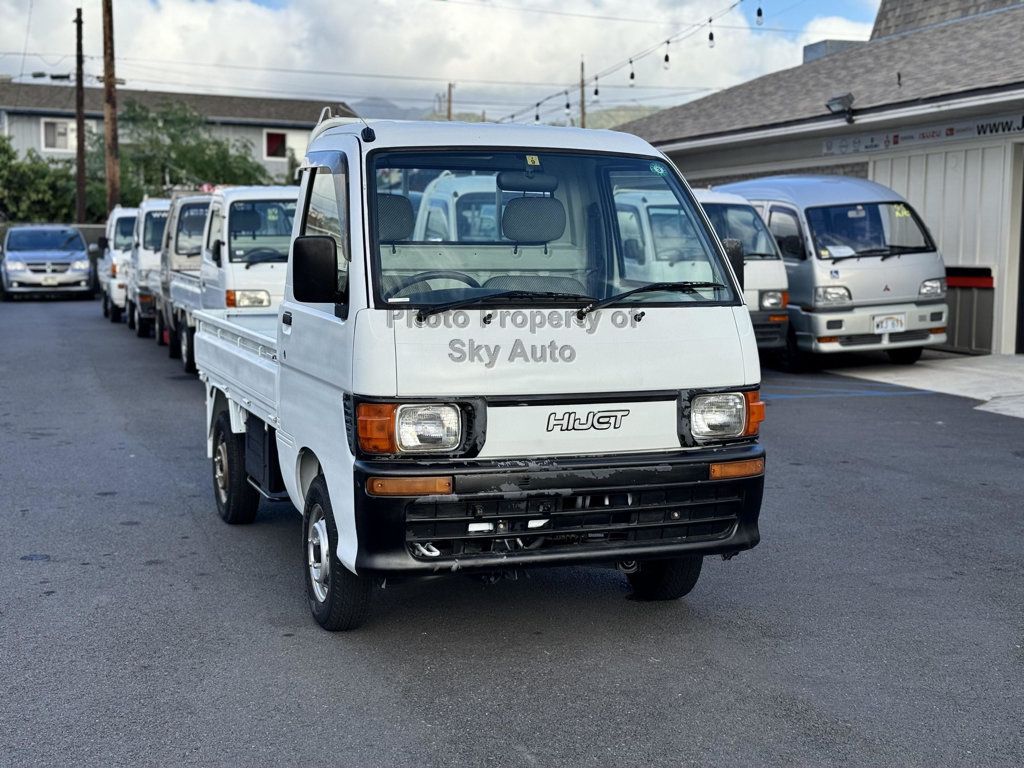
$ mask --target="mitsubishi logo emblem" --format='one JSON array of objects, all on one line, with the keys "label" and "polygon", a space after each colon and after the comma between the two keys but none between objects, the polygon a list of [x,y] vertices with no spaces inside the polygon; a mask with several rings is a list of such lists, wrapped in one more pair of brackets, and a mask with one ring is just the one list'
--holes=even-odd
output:
[{"label": "mitsubishi logo emblem", "polygon": [[891,292],[891,291],[890,287],[886,284],[883,289],[883,292]]}]

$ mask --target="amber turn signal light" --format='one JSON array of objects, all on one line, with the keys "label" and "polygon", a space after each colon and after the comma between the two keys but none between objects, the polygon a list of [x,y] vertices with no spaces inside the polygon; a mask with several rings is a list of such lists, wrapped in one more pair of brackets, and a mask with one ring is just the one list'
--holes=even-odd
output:
[{"label": "amber turn signal light", "polygon": [[929,330],[929,334],[937,335],[946,333],[947,328],[943,327],[938,328],[933,328]]},{"label": "amber turn signal light", "polygon": [[758,434],[760,425],[766,418],[765,403],[760,399],[758,390],[744,392],[744,396],[746,400],[746,425],[742,436],[755,436]]},{"label": "amber turn signal light", "polygon": [[765,463],[763,458],[715,463],[710,464],[709,479],[716,480],[731,479],[763,475]]},{"label": "amber turn signal light", "polygon": [[398,408],[398,404],[359,403],[356,410],[358,444],[362,450],[369,453],[397,453],[397,444],[395,434],[395,417]]},{"label": "amber turn signal light", "polygon": [[367,481],[366,488],[368,494],[376,496],[416,496],[446,494],[453,494],[453,478],[449,476],[440,476],[438,477],[370,477]]}]

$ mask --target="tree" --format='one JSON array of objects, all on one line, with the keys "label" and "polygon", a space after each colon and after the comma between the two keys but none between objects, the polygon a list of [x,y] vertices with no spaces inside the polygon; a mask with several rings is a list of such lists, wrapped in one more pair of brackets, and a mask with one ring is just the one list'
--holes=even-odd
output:
[{"label": "tree", "polygon": [[75,179],[73,166],[69,161],[47,160],[31,149],[23,159],[18,158],[9,138],[0,136],[0,220],[21,221],[72,221],[74,216]]}]

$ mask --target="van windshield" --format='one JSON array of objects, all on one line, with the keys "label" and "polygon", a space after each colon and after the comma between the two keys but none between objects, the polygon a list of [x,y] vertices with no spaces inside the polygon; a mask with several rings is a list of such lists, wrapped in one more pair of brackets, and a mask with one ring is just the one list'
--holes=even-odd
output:
[{"label": "van windshield", "polygon": [[752,206],[739,204],[707,203],[702,206],[717,233],[721,239],[736,239],[742,244],[744,259],[782,259],[776,244],[760,216]]},{"label": "van windshield", "polygon": [[[372,156],[371,214],[375,223],[374,280],[378,301],[425,307],[456,301],[501,301],[496,293],[514,291],[517,299],[579,303],[579,297],[601,300],[656,283],[696,282],[698,288],[649,290],[621,298],[622,303],[681,304],[705,303],[728,304],[738,301],[726,266],[693,201],[668,165],[659,159],[580,153],[476,150],[386,151]],[[660,202],[669,221],[652,234],[627,212],[646,195]],[[421,196],[415,208],[411,197]]]},{"label": "van windshield", "polygon": [[135,216],[125,216],[118,218],[115,222],[113,236],[113,247],[118,250],[127,250],[131,248],[132,241],[136,220]]},{"label": "van windshield", "polygon": [[84,241],[78,231],[73,229],[48,229],[16,228],[9,231],[7,242],[7,250],[11,252],[26,251],[62,251],[69,252],[82,251],[86,249]]},{"label": "van windshield", "polygon": [[901,202],[871,203],[807,208],[806,217],[818,257],[824,259],[838,259],[862,256],[887,256],[905,253],[934,251],[935,247],[917,215],[908,204]]},{"label": "van windshield", "polygon": [[168,211],[153,211],[145,214],[142,242],[142,248],[149,250],[160,250],[168,215]]},{"label": "van windshield", "polygon": [[177,220],[177,227],[174,251],[179,255],[190,256],[199,255],[201,248],[204,228],[209,207],[209,202],[183,204]]},{"label": "van windshield", "polygon": [[260,200],[238,201],[231,204],[228,216],[229,239],[228,244],[231,262],[252,262],[287,261],[296,203],[294,199],[275,199],[271,200]]}]

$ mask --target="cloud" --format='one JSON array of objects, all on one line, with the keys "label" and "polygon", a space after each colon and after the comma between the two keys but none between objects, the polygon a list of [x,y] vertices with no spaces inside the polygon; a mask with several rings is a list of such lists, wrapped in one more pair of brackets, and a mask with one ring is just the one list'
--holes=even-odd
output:
[{"label": "cloud", "polygon": [[[568,86],[575,105],[580,56],[584,56],[588,72],[587,97],[593,89],[592,75],[653,44],[658,50],[635,64],[636,88],[628,88],[628,68],[601,79],[601,106],[625,103],[666,106],[684,100],[689,88],[721,88],[801,61],[802,44],[829,36],[867,36],[871,27],[838,17],[815,18],[801,35],[783,36],[753,29],[738,10],[716,21],[714,50],[708,47],[706,28],[668,47],[672,66],[666,71],[662,66],[665,49],[658,41],[706,17],[708,0],[635,0],[628,5],[600,0],[563,0],[557,7],[560,11],[633,17],[658,23],[628,23],[511,11],[497,6],[517,5],[519,0],[486,0],[478,5],[432,0],[378,0],[373,4],[352,0],[297,0],[257,4],[243,0],[163,0],[115,3],[117,71],[133,88],[295,96],[352,101],[374,96],[428,109],[449,80],[455,83],[456,109],[487,110],[490,116],[531,113],[535,100]],[[27,50],[35,52],[72,53],[74,49],[72,18],[78,0],[36,1]],[[0,51],[20,51],[24,42],[26,14],[23,0],[0,0]],[[84,0],[85,46],[88,73],[100,74],[102,46],[99,0]],[[73,58],[29,59],[27,70],[71,71]],[[396,75],[396,79],[311,74],[313,70]],[[0,56],[0,72],[19,73],[21,55]],[[556,117],[564,98],[560,94],[547,103]],[[259,67],[302,70],[298,72],[259,71]],[[222,65],[244,65],[253,70],[232,69]],[[511,85],[482,82],[499,80],[520,83]],[[222,64],[201,68],[196,63]]]}]

